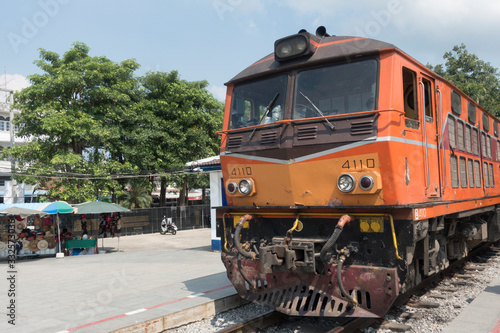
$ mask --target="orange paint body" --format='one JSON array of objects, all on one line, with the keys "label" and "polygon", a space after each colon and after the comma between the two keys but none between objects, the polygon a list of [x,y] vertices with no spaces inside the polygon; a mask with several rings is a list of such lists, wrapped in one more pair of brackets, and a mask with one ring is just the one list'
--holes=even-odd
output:
[{"label": "orange paint body", "polygon": [[[229,86],[226,107],[225,129],[222,133],[221,159],[223,178],[235,180],[251,177],[255,182],[256,194],[252,196],[236,196],[226,193],[228,206],[256,206],[260,207],[315,206],[331,207],[346,206],[391,206],[395,207],[424,206],[426,211],[425,219],[477,207],[500,203],[500,178],[497,148],[498,137],[487,132],[493,151],[492,156],[480,156],[449,148],[447,120],[451,112],[450,99],[451,90],[459,90],[395,48],[381,51],[380,62],[379,109],[368,113],[377,114],[377,136],[341,149],[322,152],[317,156],[305,156],[302,161],[286,160],[258,159],[240,154],[233,154],[226,148],[227,136],[233,132],[227,129],[229,122],[232,86]],[[426,133],[422,129],[422,121],[418,122],[419,129],[406,126],[403,96],[402,67],[416,72],[418,81],[423,78],[429,80],[433,90],[440,89],[442,100],[438,92],[432,95],[433,116],[425,121]],[[480,176],[484,177],[484,163],[491,164],[494,175],[494,186],[485,187],[483,180],[480,187],[451,187],[450,155],[467,158],[480,162],[481,168]],[[376,188],[367,192],[357,188],[351,193],[343,193],[337,187],[337,176],[346,172],[360,175],[367,174],[374,177]],[[466,102],[474,103],[462,94],[462,115],[455,117],[467,122]],[[477,119],[483,119],[483,113],[490,123],[497,122],[493,117],[476,105]],[[282,120],[282,127],[294,126],[293,120]],[[475,202],[459,206],[450,204],[463,200]],[[423,111],[419,102],[419,117],[423,119]],[[342,116],[328,118],[333,122]],[[480,131],[480,121],[474,126]],[[266,131],[260,124],[257,130]],[[325,124],[318,119],[319,127]]]}]

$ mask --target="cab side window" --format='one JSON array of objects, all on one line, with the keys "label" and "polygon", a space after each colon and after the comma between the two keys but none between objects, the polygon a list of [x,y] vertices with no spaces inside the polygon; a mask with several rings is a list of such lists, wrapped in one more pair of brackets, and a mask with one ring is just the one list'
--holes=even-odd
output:
[{"label": "cab side window", "polygon": [[406,126],[414,128],[418,128],[418,122],[415,126],[415,121],[418,121],[417,92],[416,79],[416,73],[406,68],[403,68],[403,89],[404,105],[404,109],[406,120]]}]

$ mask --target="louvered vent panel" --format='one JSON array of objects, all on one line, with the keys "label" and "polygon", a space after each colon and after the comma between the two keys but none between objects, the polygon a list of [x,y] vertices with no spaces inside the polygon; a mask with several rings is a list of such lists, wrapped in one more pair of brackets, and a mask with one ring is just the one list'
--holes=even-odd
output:
[{"label": "louvered vent panel", "polygon": [[351,122],[351,135],[362,135],[371,134],[373,131],[373,120],[368,120],[364,121],[356,121]]},{"label": "louvered vent panel", "polygon": [[309,127],[301,127],[297,129],[297,139],[300,140],[307,140],[316,139],[317,135],[317,126],[311,126]]},{"label": "louvered vent panel", "polygon": [[261,136],[260,143],[263,144],[272,144],[276,142],[278,135],[277,137],[277,132],[269,132],[265,133],[262,133]]},{"label": "louvered vent panel", "polygon": [[240,136],[230,136],[232,137],[228,137],[227,146],[228,149],[233,149],[241,147],[242,139],[244,137]]}]

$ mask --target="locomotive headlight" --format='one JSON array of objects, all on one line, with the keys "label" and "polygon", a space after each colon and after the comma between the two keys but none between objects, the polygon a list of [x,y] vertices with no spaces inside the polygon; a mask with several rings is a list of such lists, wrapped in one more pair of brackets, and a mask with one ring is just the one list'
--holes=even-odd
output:
[{"label": "locomotive headlight", "polygon": [[310,53],[310,47],[309,40],[307,36],[303,34],[299,34],[288,37],[275,41],[275,54],[276,60],[281,61],[286,60],[305,55]]},{"label": "locomotive headlight", "polygon": [[354,189],[356,182],[355,178],[352,175],[348,174],[343,174],[338,178],[337,183],[337,185],[340,191],[345,192],[345,193],[350,192]]},{"label": "locomotive headlight", "polygon": [[232,194],[236,193],[237,189],[237,184],[234,182],[232,181],[228,183],[226,187],[228,192],[228,193]]},{"label": "locomotive headlight", "polygon": [[239,192],[243,195],[249,195],[252,191],[253,188],[252,183],[250,180],[246,179],[243,179],[239,181],[238,188]]},{"label": "locomotive headlight", "polygon": [[374,180],[371,176],[367,175],[365,175],[361,177],[359,181],[359,186],[364,190],[370,190],[374,185]]}]

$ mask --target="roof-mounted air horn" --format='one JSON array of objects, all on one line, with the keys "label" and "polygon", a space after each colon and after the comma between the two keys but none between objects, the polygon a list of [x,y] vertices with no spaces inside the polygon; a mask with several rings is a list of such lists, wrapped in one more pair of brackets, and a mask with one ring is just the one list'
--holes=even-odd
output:
[{"label": "roof-mounted air horn", "polygon": [[323,26],[319,26],[316,31],[316,36],[323,38],[326,37],[330,37],[330,36],[327,32],[325,27]]}]

